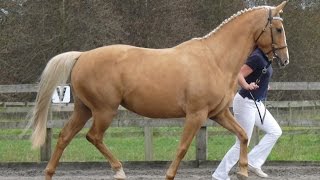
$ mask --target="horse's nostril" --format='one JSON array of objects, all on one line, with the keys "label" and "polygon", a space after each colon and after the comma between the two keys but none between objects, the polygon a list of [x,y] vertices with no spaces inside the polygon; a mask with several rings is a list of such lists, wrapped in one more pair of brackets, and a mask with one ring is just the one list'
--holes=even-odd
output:
[{"label": "horse's nostril", "polygon": [[285,60],[284,64],[286,65],[289,64],[289,60]]}]

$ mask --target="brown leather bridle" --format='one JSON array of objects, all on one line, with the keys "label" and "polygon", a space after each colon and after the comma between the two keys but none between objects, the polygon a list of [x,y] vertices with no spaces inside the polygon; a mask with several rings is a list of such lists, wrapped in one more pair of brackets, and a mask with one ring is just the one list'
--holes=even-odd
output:
[{"label": "brown leather bridle", "polygon": [[275,59],[279,61],[277,62],[282,64],[280,65],[285,65],[279,60],[282,59],[278,56],[277,51],[281,49],[287,48],[287,46],[284,46],[276,47],[277,45],[274,41],[273,33],[272,28],[272,20],[278,20],[282,21],[284,20],[280,17],[276,16],[277,17],[272,17],[272,12],[270,8],[269,10],[269,15],[268,20],[265,26],[261,32],[258,37],[255,41],[255,44],[257,44],[257,42],[263,33],[265,32],[268,25],[269,24],[270,24],[270,28],[271,38],[272,43],[271,46],[272,49],[265,54],[269,54],[271,51],[273,54],[272,59],[270,59],[268,60],[272,62],[273,59]]}]

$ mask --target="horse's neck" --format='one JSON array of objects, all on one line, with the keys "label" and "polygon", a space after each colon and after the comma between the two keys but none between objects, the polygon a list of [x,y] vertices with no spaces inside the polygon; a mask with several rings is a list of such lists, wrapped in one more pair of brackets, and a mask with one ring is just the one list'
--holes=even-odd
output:
[{"label": "horse's neck", "polygon": [[266,17],[265,14],[256,12],[248,12],[240,16],[224,25],[216,32],[211,35],[205,39],[205,42],[209,48],[214,58],[210,59],[215,62],[211,63],[218,65],[222,72],[227,73],[231,76],[235,77],[238,73],[241,67],[244,63],[246,59],[255,46],[254,37],[257,32],[261,32],[264,27],[266,19],[263,19]]}]

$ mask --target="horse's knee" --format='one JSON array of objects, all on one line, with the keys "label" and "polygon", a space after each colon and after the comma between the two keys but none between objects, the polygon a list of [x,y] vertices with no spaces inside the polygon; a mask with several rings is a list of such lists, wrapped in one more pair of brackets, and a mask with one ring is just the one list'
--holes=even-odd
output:
[{"label": "horse's knee", "polygon": [[248,143],[248,138],[246,134],[245,135],[242,139],[242,143],[247,145]]},{"label": "horse's knee", "polygon": [[247,146],[248,142],[248,137],[245,131],[241,131],[238,135],[238,138],[242,144],[246,144]]},{"label": "horse's knee", "polygon": [[70,141],[69,137],[68,139],[67,136],[62,132],[60,132],[58,138],[57,147],[63,149],[67,146]]}]

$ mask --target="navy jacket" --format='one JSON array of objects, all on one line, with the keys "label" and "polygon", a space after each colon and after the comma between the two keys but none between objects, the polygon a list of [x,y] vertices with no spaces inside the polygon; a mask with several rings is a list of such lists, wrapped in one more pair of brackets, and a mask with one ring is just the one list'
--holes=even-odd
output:
[{"label": "navy jacket", "polygon": [[[268,59],[264,53],[258,48],[256,48],[251,54],[247,60],[245,64],[249,66],[253,71],[252,73],[248,75],[245,79],[249,85],[252,82],[256,82],[257,78],[258,79],[262,72],[263,68],[267,66],[268,64]],[[267,96],[268,86],[270,80],[272,75],[273,71],[271,64],[270,65],[267,69],[267,72],[261,76],[259,84],[258,83],[259,88],[255,90],[251,91],[255,99],[259,101],[261,100],[265,100]],[[248,91],[242,88],[239,90],[239,94],[243,97],[247,97],[250,99],[252,99]]]}]

